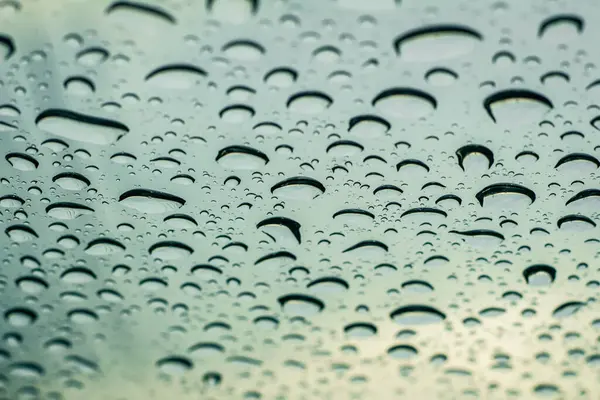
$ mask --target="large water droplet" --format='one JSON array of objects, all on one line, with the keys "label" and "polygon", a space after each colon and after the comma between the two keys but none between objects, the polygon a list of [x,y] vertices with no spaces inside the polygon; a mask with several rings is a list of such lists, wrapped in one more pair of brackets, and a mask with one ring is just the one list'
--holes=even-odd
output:
[{"label": "large water droplet", "polygon": [[403,60],[411,62],[426,62],[446,60],[462,56],[467,54],[474,50],[476,44],[483,39],[481,34],[470,28],[465,26],[445,25],[436,25],[419,28],[405,33],[395,39],[394,46],[397,52]]},{"label": "large water droplet", "polygon": [[153,214],[158,214],[172,211],[180,208],[185,204],[185,200],[177,196],[168,193],[147,189],[133,189],[122,194],[119,198],[119,202],[125,206],[144,213]]},{"label": "large water droplet", "polygon": [[333,99],[325,93],[316,91],[303,91],[290,96],[287,102],[287,106],[291,111],[303,114],[314,114],[322,112],[331,106],[333,102]]},{"label": "large water droplet", "polygon": [[217,162],[226,168],[230,169],[251,170],[255,170],[265,165],[269,162],[269,158],[263,152],[247,146],[237,146],[231,146],[221,149],[218,153],[216,159]]},{"label": "large water droplet", "polygon": [[156,365],[162,373],[169,375],[175,375],[173,376],[181,375],[188,371],[192,369],[194,365],[191,360],[186,357],[180,356],[171,356],[160,359],[156,363]]},{"label": "large water droplet", "polygon": [[36,123],[40,129],[52,134],[74,140],[99,145],[107,145],[116,141],[130,130],[128,127],[121,123],[113,120],[96,117],[62,109],[50,109],[40,113],[36,119]]},{"label": "large water droplet", "polygon": [[148,73],[145,79],[148,82],[157,87],[167,89],[188,89],[193,87],[204,80],[207,75],[205,71],[193,65],[185,64],[170,64],[159,67]]},{"label": "large water droplet", "polygon": [[278,301],[286,314],[293,316],[301,316],[306,317],[314,315],[320,312],[324,309],[325,305],[321,300],[307,295],[299,294],[291,294],[280,297]]},{"label": "large water droplet", "polygon": [[96,256],[102,256],[109,255],[123,251],[127,248],[124,245],[116,240],[108,238],[99,238],[93,240],[89,242],[84,253]]},{"label": "large water droplet", "polygon": [[122,0],[120,1],[116,1],[109,5],[106,10],[106,14],[129,24],[138,26],[142,24],[157,20],[162,22],[163,21],[172,24],[176,22],[174,17],[165,10],[157,6],[131,1]]},{"label": "large water droplet", "polygon": [[429,94],[418,89],[406,88],[391,88],[380,93],[372,100],[372,105],[384,114],[395,118],[410,119],[416,119],[424,117],[433,112],[437,107],[437,102],[435,98]]},{"label": "large water droplet", "polygon": [[292,200],[297,200],[306,201],[314,199],[325,192],[325,187],[318,181],[312,178],[304,177],[292,177],[294,178],[289,178],[274,185],[271,189],[271,193],[281,198]]},{"label": "large water droplet", "polygon": [[194,249],[183,243],[174,241],[164,241],[155,244],[150,247],[148,252],[154,257],[159,258],[165,260],[172,260],[184,258],[192,254]]},{"label": "large water droplet", "polygon": [[523,275],[528,285],[535,286],[547,286],[553,283],[556,277],[556,269],[548,265],[541,264],[537,264],[528,267],[523,271]]},{"label": "large water droplet", "polygon": [[446,318],[446,315],[433,307],[422,305],[409,305],[397,309],[390,314],[390,318],[396,323],[404,325],[422,325],[438,323]]},{"label": "large water droplet", "polygon": [[487,97],[484,101],[484,107],[491,119],[495,122],[501,122],[507,124],[520,124],[538,122],[542,120],[547,112],[553,108],[552,102],[546,97],[539,93],[527,90],[519,89],[511,89],[498,92]]},{"label": "large water droplet", "polygon": [[80,174],[73,172],[66,172],[55,175],[52,180],[62,188],[68,190],[76,191],[84,189],[90,185],[90,181],[84,176]]},{"label": "large water droplet", "polygon": [[481,206],[485,205],[494,208],[517,208],[530,205],[536,200],[536,195],[531,189],[517,184],[507,183],[500,183],[496,184],[490,185],[479,191],[475,196]]}]

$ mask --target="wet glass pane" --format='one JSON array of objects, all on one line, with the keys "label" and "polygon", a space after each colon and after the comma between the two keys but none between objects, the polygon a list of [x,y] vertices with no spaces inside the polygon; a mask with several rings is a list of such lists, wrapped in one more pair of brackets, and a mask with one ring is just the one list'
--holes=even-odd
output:
[{"label": "wet glass pane", "polygon": [[418,0],[1,0],[0,5],[0,138],[2,150],[0,176],[0,400],[272,399],[600,399],[600,227],[600,78],[598,49],[600,5],[596,0],[466,1]]}]

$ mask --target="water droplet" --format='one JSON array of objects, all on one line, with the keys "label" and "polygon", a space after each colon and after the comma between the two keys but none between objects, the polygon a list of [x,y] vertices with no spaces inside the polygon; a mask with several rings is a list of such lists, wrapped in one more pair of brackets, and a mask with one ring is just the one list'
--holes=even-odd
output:
[{"label": "water droplet", "polygon": [[240,24],[249,20],[258,10],[258,0],[206,0],[207,8],[213,17],[221,21],[237,24]]},{"label": "water droplet", "polygon": [[36,119],[36,123],[39,128],[49,133],[69,139],[99,145],[107,145],[113,143],[128,132],[129,128],[122,123],[112,120],[78,113],[71,111],[59,109],[49,109],[38,115]]},{"label": "water droplet", "polygon": [[282,68],[277,68],[272,70],[265,75],[264,80],[268,85],[280,88],[290,87],[297,79],[298,75],[296,71],[290,68]]},{"label": "water droplet", "polygon": [[84,189],[90,185],[90,181],[84,176],[80,174],[73,172],[67,172],[55,175],[52,180],[62,188],[68,190],[76,191]]},{"label": "water droplet", "polygon": [[527,90],[518,89],[511,89],[498,92],[487,97],[484,101],[484,107],[491,119],[495,122],[500,122],[508,124],[515,123],[521,124],[525,123],[538,122],[543,119],[546,113],[553,108],[552,102],[546,97],[539,93]]},{"label": "water droplet", "polygon": [[64,282],[71,284],[84,284],[92,282],[96,279],[96,275],[90,270],[86,268],[82,267],[74,267],[69,269],[62,273],[61,278]]},{"label": "water droplet", "polygon": [[432,324],[440,322],[446,318],[446,315],[433,307],[422,305],[411,305],[402,307],[395,310],[390,314],[390,318],[395,322],[402,325],[421,325]]},{"label": "water droplet", "polygon": [[318,181],[312,178],[306,177],[293,177],[284,180],[274,185],[271,189],[271,193],[283,199],[305,201],[312,200],[319,196],[325,192],[325,187]]},{"label": "water droplet", "polygon": [[123,205],[143,213],[154,214],[166,213],[180,208],[185,204],[185,200],[177,196],[168,193],[146,189],[134,189],[121,194],[118,201]]},{"label": "water droplet", "polygon": [[185,244],[180,242],[172,241],[165,241],[154,244],[150,247],[149,252],[153,257],[158,258],[165,260],[172,260],[184,258],[192,254],[193,253],[193,249]]},{"label": "water droplet", "polygon": [[390,356],[395,359],[406,360],[416,357],[418,353],[417,349],[412,346],[408,345],[399,345],[389,348],[387,352]]},{"label": "water droplet", "polygon": [[556,277],[556,269],[548,265],[541,264],[537,264],[528,267],[523,271],[523,275],[528,285],[535,286],[547,286],[553,283]]},{"label": "water droplet", "polygon": [[74,76],[67,79],[64,83],[64,87],[67,92],[72,95],[79,96],[87,96],[93,94],[95,91],[95,86],[93,82],[87,78],[80,76]]},{"label": "water droplet", "polygon": [[308,317],[320,313],[325,308],[325,304],[320,300],[314,297],[300,294],[291,294],[280,297],[278,300],[284,312],[289,315],[294,316],[299,316]]},{"label": "water droplet", "polygon": [[49,287],[48,283],[44,280],[35,276],[27,276],[16,279],[15,283],[22,291],[28,294],[36,295],[44,291]]},{"label": "water droplet", "polygon": [[255,170],[265,165],[269,162],[269,158],[263,152],[247,146],[230,146],[220,150],[217,155],[216,161],[224,167],[229,169],[238,170]]},{"label": "water droplet", "polygon": [[470,28],[465,26],[451,25],[436,25],[432,26],[427,26],[406,32],[395,39],[394,46],[397,52],[403,60],[410,62],[427,62],[447,60],[463,56],[473,51],[477,43],[483,39],[482,35]]},{"label": "water droplet", "polygon": [[185,64],[171,64],[158,67],[146,75],[145,80],[149,83],[159,88],[181,90],[190,89],[203,81],[207,74],[204,70],[193,65]]},{"label": "water droplet", "polygon": [[116,240],[108,238],[99,238],[93,240],[89,242],[85,250],[86,254],[97,256],[102,256],[109,255],[123,251],[127,248],[124,245]]},{"label": "water droplet", "polygon": [[194,365],[191,360],[185,357],[179,356],[171,356],[160,359],[156,363],[156,365],[162,373],[169,375],[175,375],[173,376],[181,375],[188,371],[192,369]]},{"label": "water droplet", "polygon": [[561,15],[556,15],[548,18],[541,22],[538,32],[538,36],[545,41],[557,43],[563,43],[576,37],[583,32],[584,26],[584,22],[581,17],[573,14],[563,14]]},{"label": "water droplet", "polygon": [[22,327],[30,325],[34,323],[38,318],[38,316],[36,312],[30,309],[24,308],[13,308],[6,311],[4,315],[5,321],[10,325],[17,327]]},{"label": "water droplet", "polygon": [[316,91],[303,91],[290,96],[287,102],[287,106],[291,111],[302,114],[315,114],[320,113],[329,108],[333,103],[333,99],[325,93]]},{"label": "water droplet", "polygon": [[5,229],[5,233],[11,240],[15,242],[20,243],[31,241],[37,239],[38,237],[37,233],[33,229],[28,226],[24,225],[14,225]]},{"label": "water droplet", "polygon": [[393,118],[410,119],[416,119],[424,117],[432,113],[437,107],[437,102],[435,98],[429,94],[420,90],[411,88],[393,88],[385,90],[377,95],[372,101],[372,105],[377,108],[380,112]]},{"label": "water droplet", "polygon": [[30,156],[26,154],[20,153],[8,153],[5,158],[11,166],[16,169],[22,171],[32,171],[38,168],[39,164],[37,160]]},{"label": "water droplet", "polygon": [[162,8],[144,3],[122,0],[124,1],[116,1],[110,4],[105,11],[107,15],[120,18],[129,23],[137,20],[136,16],[140,16],[143,18],[139,18],[139,23],[148,22],[148,18],[155,20],[160,20],[172,24],[176,22],[174,17]]},{"label": "water droplet", "polygon": [[333,294],[341,293],[347,291],[349,287],[348,283],[344,280],[340,278],[332,277],[326,277],[317,279],[309,283],[307,286],[313,293],[322,295]]},{"label": "water droplet", "polygon": [[563,304],[559,306],[554,310],[552,314],[554,318],[563,318],[572,316],[581,310],[586,304],[582,302],[572,301]]},{"label": "water droplet", "polygon": [[62,202],[60,203],[55,203],[47,207],[46,208],[46,212],[50,217],[65,220],[70,220],[78,218],[84,215],[91,214],[95,213],[93,209],[89,207],[74,203]]},{"label": "water droplet", "polygon": [[356,323],[350,324],[344,327],[344,332],[348,338],[357,338],[357,339],[370,337],[377,334],[377,330],[376,326],[370,323],[360,323]]},{"label": "water droplet", "polygon": [[108,51],[103,48],[97,47],[93,47],[83,50],[77,54],[76,58],[78,62],[84,66],[89,67],[95,67],[103,63],[107,60],[109,55]]},{"label": "water droplet", "polygon": [[229,57],[236,60],[243,61],[255,61],[259,60],[266,51],[264,47],[257,43],[253,41],[249,40],[235,40],[230,42],[223,46],[222,51]]},{"label": "water droplet", "polygon": [[[497,184],[489,185],[477,193],[475,196],[483,208],[484,204],[484,199],[486,205],[492,208],[517,208],[521,206],[527,206],[536,201],[536,195],[532,190],[520,185],[509,183],[499,183]],[[523,200],[525,197],[525,203]]]}]

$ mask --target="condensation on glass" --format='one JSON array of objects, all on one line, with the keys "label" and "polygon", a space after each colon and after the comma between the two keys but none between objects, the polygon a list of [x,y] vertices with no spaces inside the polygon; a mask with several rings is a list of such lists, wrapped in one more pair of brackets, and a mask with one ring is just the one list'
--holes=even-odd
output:
[{"label": "condensation on glass", "polygon": [[0,137],[1,143],[0,400],[266,399],[600,399],[600,232],[600,105],[599,3],[595,0],[467,1],[415,0],[51,0],[1,0],[0,5]]}]

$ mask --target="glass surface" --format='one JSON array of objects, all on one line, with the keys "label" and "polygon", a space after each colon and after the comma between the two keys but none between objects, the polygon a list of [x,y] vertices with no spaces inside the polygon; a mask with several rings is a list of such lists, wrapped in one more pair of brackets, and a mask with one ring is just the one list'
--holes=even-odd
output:
[{"label": "glass surface", "polygon": [[1,0],[0,5],[0,136],[2,152],[0,175],[0,400],[296,399],[600,399],[600,234],[600,71],[600,3],[596,0],[471,0],[167,0],[159,1],[55,0]]}]

